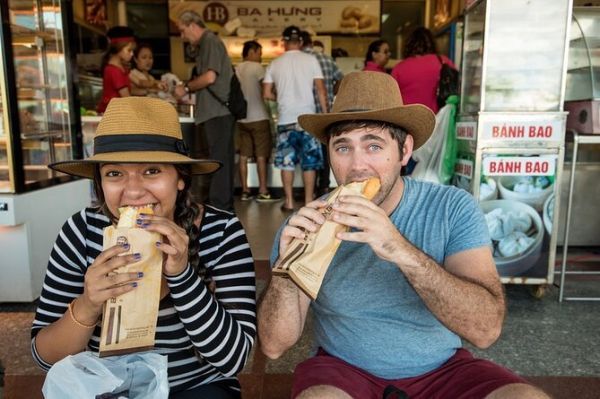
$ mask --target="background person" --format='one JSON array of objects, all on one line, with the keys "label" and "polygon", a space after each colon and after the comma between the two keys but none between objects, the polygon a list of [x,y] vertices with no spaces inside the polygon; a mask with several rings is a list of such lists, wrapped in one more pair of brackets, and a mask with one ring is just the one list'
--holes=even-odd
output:
[{"label": "background person", "polygon": [[109,47],[102,60],[102,64],[101,69],[103,77],[103,87],[101,99],[97,107],[98,113],[103,113],[111,99],[118,97],[127,97],[131,95],[131,85],[129,75],[130,62],[132,58],[135,45],[135,40],[133,32],[130,28],[122,26],[115,26],[107,31],[106,35],[109,42]]},{"label": "background person", "polygon": [[297,123],[297,119],[300,114],[308,112],[315,112],[315,104],[312,87],[316,87],[317,93],[322,109],[327,112],[327,96],[322,71],[316,58],[301,51],[302,43],[299,27],[289,26],[283,31],[282,36],[285,52],[269,64],[263,83],[263,99],[277,101],[278,116],[278,126],[277,145],[275,159],[275,166],[280,169],[285,196],[285,201],[281,208],[285,212],[293,211],[294,207],[293,190],[293,184],[296,165],[300,164],[303,173],[304,193],[305,204],[313,200],[316,175],[316,171],[323,167],[323,161],[320,143],[302,129]]},{"label": "background person", "polygon": [[385,66],[388,62],[390,58],[391,53],[389,45],[387,41],[383,39],[379,39],[370,43],[367,50],[364,63],[363,71],[373,71],[387,73]]},{"label": "background person", "polygon": [[[313,42],[310,33],[302,30],[301,35],[303,51],[316,57],[322,70],[327,96],[327,109],[331,109],[334,97],[338,87],[343,77],[343,74],[331,56],[325,54],[321,51],[316,51],[313,46]],[[317,172],[317,181],[316,185],[317,191],[317,195],[321,195],[329,192],[330,184],[330,170],[326,147],[322,144],[323,162],[323,168]],[[324,112],[320,104],[317,91],[315,86],[314,92],[315,98],[316,112],[320,114]]]},{"label": "background person", "polygon": [[93,179],[101,208],[85,208],[70,218],[63,226],[51,253],[40,299],[31,331],[33,357],[44,370],[67,356],[87,350],[98,352],[101,329],[98,322],[105,300],[133,290],[145,277],[136,273],[123,273],[114,278],[109,274],[120,267],[141,260],[137,254],[126,255],[127,247],[119,244],[102,251],[104,228],[116,224],[119,207],[153,205],[154,215],[143,215],[136,221],[139,227],[162,234],[164,240],[156,246],[163,254],[160,309],[157,322],[154,351],[167,356],[170,398],[204,397],[209,398],[240,398],[240,387],[236,376],[244,367],[255,338],[255,278],[252,255],[243,229],[237,217],[213,207],[195,203],[190,194],[191,175],[214,173],[220,165],[215,161],[188,158],[183,140],[177,113],[173,106],[159,98],[130,97],[111,101],[98,127],[94,144],[95,155],[87,159],[61,162],[50,165],[53,169],[72,175]]},{"label": "background person", "polygon": [[[480,348],[489,347],[500,335],[506,307],[503,289],[492,257],[491,244],[485,219],[474,198],[464,190],[415,180],[400,175],[413,150],[424,144],[433,132],[435,115],[423,105],[404,105],[397,85],[390,75],[372,72],[354,72],[344,77],[330,114],[300,115],[299,122],[306,130],[328,145],[331,167],[338,183],[343,184],[375,177],[380,178],[381,188],[371,201],[356,195],[341,196],[332,206],[331,219],[349,228],[335,236],[342,241],[327,271],[316,300],[312,300],[289,279],[273,275],[259,306],[258,328],[262,351],[270,358],[276,359],[297,342],[302,333],[308,309],[312,308],[315,343],[319,348],[315,356],[299,364],[294,372],[292,397],[315,398],[381,398],[389,384],[403,391],[411,398],[484,398],[491,394],[495,398],[548,398],[544,394],[510,371],[489,361],[475,358],[462,346],[462,338]],[[291,217],[279,232],[271,256],[272,265],[284,254],[292,239],[305,237],[306,231],[315,232],[326,220],[320,210],[327,202],[319,199],[308,204]]]},{"label": "background person", "polygon": [[[211,176],[208,197],[209,204],[224,210],[233,211],[234,144],[235,119],[227,107],[214,96],[224,100],[229,98],[230,83],[234,70],[222,40],[206,27],[200,15],[188,9],[179,16],[177,25],[183,40],[198,48],[195,64],[198,76],[190,80],[182,86],[177,86],[174,93],[179,99],[190,93],[196,93],[195,123],[197,127],[195,136],[187,137],[193,157],[201,157],[203,152],[202,135],[208,145],[208,156],[222,163],[222,168]],[[197,179],[194,183],[194,194],[201,197],[202,193],[201,181]],[[214,95],[208,90],[209,86]]]},{"label": "background person", "polygon": [[166,83],[156,79],[150,74],[150,72],[153,66],[153,54],[152,47],[147,43],[138,43],[133,53],[133,67],[129,74],[129,76],[131,83],[131,94],[137,96],[148,96],[157,97],[159,91],[166,91],[167,87]]},{"label": "background person", "polygon": [[260,202],[279,200],[272,197],[267,188],[267,162],[272,152],[273,147],[270,120],[262,96],[262,82],[265,75],[265,71],[261,64],[262,56],[262,46],[257,42],[252,40],[244,43],[242,52],[243,62],[236,67],[236,73],[239,79],[247,104],[247,117],[237,122],[240,151],[239,169],[242,188],[241,201],[253,199],[247,182],[248,172],[248,158],[255,155],[259,182],[259,190],[256,200]]},{"label": "background person", "polygon": [[405,43],[403,51],[403,60],[394,66],[391,73],[398,85],[402,93],[405,104],[422,104],[428,107],[436,114],[439,109],[436,96],[442,64],[438,57],[441,57],[443,63],[447,64],[456,69],[451,60],[445,56],[437,54],[436,45],[430,30],[423,27],[418,27],[411,34]]}]

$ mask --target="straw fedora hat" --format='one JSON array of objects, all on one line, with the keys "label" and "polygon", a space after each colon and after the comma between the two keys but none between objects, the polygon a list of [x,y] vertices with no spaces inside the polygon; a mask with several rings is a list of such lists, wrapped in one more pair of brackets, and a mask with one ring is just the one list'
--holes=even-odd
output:
[{"label": "straw fedora hat", "polygon": [[220,168],[220,162],[213,160],[201,160],[193,159],[188,156],[188,149],[182,138],[182,134],[177,112],[172,105],[162,99],[143,97],[124,97],[111,100],[97,128],[94,140],[94,155],[86,159],[57,162],[49,165],[51,169],[71,175],[93,179],[95,166],[104,163],[149,163],[172,164],[187,164],[191,165],[192,174],[206,174],[214,172]]},{"label": "straw fedora hat", "polygon": [[327,127],[336,122],[343,121],[362,120],[383,121],[399,126],[408,132],[414,138],[414,149],[418,148],[424,144],[432,134],[435,124],[435,115],[428,107],[418,104],[404,105],[398,85],[395,79],[387,74],[379,72],[353,72],[345,76],[341,82],[330,113],[320,114],[308,114],[300,115],[298,119],[300,126],[326,145],[328,140],[326,132]]}]

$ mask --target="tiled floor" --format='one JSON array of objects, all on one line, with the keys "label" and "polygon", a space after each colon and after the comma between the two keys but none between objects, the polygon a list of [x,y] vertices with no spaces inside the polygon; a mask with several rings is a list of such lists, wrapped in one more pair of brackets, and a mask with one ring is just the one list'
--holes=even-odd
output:
[{"label": "tiled floor", "polygon": [[[557,302],[558,288],[550,287],[541,299],[533,298],[530,286],[507,286],[508,314],[502,336],[496,344],[484,351],[472,349],[477,355],[497,362],[516,371],[541,386],[557,398],[591,399],[600,397],[600,353],[598,340],[600,328],[600,302],[565,302],[561,304]],[[0,387],[0,399],[40,398],[44,375],[32,362],[29,352],[29,329],[36,304],[0,304],[0,361],[5,368],[4,387]],[[255,348],[251,360],[240,377],[245,398],[272,399],[288,397],[292,371],[296,363],[310,355],[312,343],[310,337],[311,328],[309,323],[300,342],[280,359],[273,361],[268,359]],[[239,202],[235,206],[247,232],[256,262],[258,292],[262,291],[268,282],[270,273],[267,261],[273,237],[279,225],[286,217],[279,209],[280,203]],[[576,295],[582,292],[600,294],[600,279],[587,277],[570,279],[569,292]],[[592,263],[590,267],[600,269],[600,263]],[[591,249],[579,249],[579,253],[589,253]],[[570,257],[578,253],[571,250]]]}]

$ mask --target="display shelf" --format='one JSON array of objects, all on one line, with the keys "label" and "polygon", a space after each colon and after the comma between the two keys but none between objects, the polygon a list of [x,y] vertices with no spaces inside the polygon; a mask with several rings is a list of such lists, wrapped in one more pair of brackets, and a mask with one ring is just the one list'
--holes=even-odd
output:
[{"label": "display shelf", "polygon": [[67,160],[82,153],[81,140],[77,132],[79,128],[79,105],[74,94],[73,77],[69,68],[74,64],[71,56],[67,30],[72,19],[72,11],[69,4],[62,2],[53,2],[53,6],[46,6],[44,0],[33,0],[25,2],[13,1],[0,3],[0,16],[11,23],[4,25],[0,46],[3,51],[2,99],[4,103],[1,108],[9,111],[2,114],[4,127],[8,134],[0,139],[0,147],[8,154],[0,159],[1,171],[0,180],[16,194],[59,183],[58,179],[53,179],[56,174],[47,170],[46,165],[57,160]]}]

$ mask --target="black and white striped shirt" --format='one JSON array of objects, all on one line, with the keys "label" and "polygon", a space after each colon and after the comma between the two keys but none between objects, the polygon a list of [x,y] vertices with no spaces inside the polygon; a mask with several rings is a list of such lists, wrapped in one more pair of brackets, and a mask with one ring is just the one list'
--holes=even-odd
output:
[{"label": "black and white striped shirt", "polygon": [[[235,215],[206,205],[200,229],[200,258],[216,285],[214,296],[190,265],[178,276],[166,278],[171,293],[161,300],[155,337],[155,352],[168,356],[168,373],[171,392],[188,389],[211,382],[221,381],[235,390],[240,390],[236,375],[243,369],[253,344],[256,332],[255,278],[252,255],[243,228]],[[83,293],[85,272],[102,250],[103,229],[111,224],[108,219],[95,208],[87,208],[68,219],[60,231],[51,253],[40,299],[31,331],[33,357],[42,368],[49,369],[52,365],[44,361],[36,351],[35,338],[40,330],[62,317],[71,301]],[[100,327],[96,326],[87,348],[95,352],[99,350]]]}]

